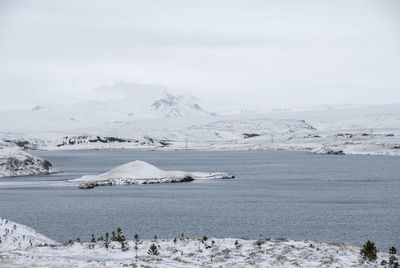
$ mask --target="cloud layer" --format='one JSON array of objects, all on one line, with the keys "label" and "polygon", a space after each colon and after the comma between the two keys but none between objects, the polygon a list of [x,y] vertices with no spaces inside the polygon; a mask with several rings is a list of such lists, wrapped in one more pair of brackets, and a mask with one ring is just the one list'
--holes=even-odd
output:
[{"label": "cloud layer", "polygon": [[3,108],[18,107],[46,102],[70,102],[99,97],[94,89],[120,81],[136,82],[140,92],[140,84],[161,85],[172,90],[189,92],[204,99],[222,99],[274,106],[312,105],[326,103],[380,103],[400,101],[400,22],[398,16],[400,9],[398,1],[381,0],[351,1],[296,1],[292,0],[276,1],[119,1],[37,1],[2,0],[0,5],[0,104]]}]

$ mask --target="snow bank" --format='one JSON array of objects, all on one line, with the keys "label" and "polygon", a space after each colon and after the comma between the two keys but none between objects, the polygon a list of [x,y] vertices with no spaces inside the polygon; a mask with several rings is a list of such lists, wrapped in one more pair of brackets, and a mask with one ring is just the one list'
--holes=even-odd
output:
[{"label": "snow bank", "polygon": [[191,172],[192,173],[181,171],[168,171],[162,170],[150,164],[143,161],[136,160],[132,162],[118,166],[105,173],[97,175],[88,175],[80,178],[69,180],[73,182],[80,182],[79,188],[85,189],[92,188],[96,186],[104,186],[122,184],[145,184],[166,183],[187,182],[200,179],[232,179],[235,177],[228,173]]},{"label": "snow bank", "polygon": [[0,218],[0,252],[18,249],[25,249],[29,247],[45,245],[56,245],[57,243],[32,229],[26,226],[19,224],[13,222],[6,219]]},{"label": "snow bank", "polygon": [[[187,268],[194,267],[330,267],[385,267],[378,264],[383,260],[388,260],[389,256],[385,253],[378,253],[377,263],[359,263],[359,256],[360,248],[346,244],[336,243],[323,243],[311,241],[291,241],[283,239],[275,239],[261,238],[257,240],[236,239],[232,238],[206,239],[190,239],[186,238],[149,240],[138,240],[136,251],[135,246],[135,241],[126,241],[125,247],[126,251],[122,251],[120,242],[110,242],[107,249],[104,241],[93,243],[74,243],[66,245],[37,246],[47,244],[56,244],[52,241],[29,228],[3,219],[0,226],[0,234],[3,240],[5,230],[8,230],[6,243],[2,242],[0,248],[0,267],[7,267],[183,267]],[[154,244],[158,255],[149,255],[149,248]],[[32,247],[25,241],[32,241]]]},{"label": "snow bank", "polygon": [[0,177],[17,176],[22,176],[42,174],[48,174],[60,172],[58,169],[54,168],[50,162],[44,159],[37,157],[25,152],[18,148],[12,147],[4,147],[0,149]]}]

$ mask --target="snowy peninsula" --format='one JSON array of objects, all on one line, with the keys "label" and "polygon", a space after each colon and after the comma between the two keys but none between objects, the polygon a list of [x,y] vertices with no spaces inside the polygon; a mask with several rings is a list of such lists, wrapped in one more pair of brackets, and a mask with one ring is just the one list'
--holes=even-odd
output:
[{"label": "snowy peninsula", "polygon": [[217,172],[210,173],[208,172],[195,172],[173,171],[168,171],[162,170],[150,164],[143,161],[136,160],[116,167],[107,172],[97,175],[88,175],[75,179],[69,181],[74,182],[80,182],[79,188],[84,189],[93,188],[97,186],[103,186],[137,184],[148,184],[167,183],[188,182],[200,179],[232,179],[235,177],[229,173]]},{"label": "snowy peninsula", "polygon": [[21,149],[16,147],[2,146],[0,144],[0,177],[7,177],[22,176],[44,174],[50,174],[60,172],[59,170],[54,167],[49,161],[32,155],[26,152]]}]

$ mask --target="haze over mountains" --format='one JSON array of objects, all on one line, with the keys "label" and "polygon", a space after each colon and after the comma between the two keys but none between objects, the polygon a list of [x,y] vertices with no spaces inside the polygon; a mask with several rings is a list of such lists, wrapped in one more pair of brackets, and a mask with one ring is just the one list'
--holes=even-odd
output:
[{"label": "haze over mountains", "polygon": [[191,95],[183,95],[170,93],[167,89],[157,86],[133,83],[118,82],[111,86],[105,86],[95,89],[95,92],[108,97],[114,96],[114,98],[106,100],[99,100],[97,95],[93,100],[86,100],[70,105],[49,104],[45,105],[39,104],[28,109],[20,109],[4,111],[0,111],[2,127],[2,130],[22,132],[50,131],[66,129],[78,129],[84,127],[95,127],[107,123],[135,120],[142,120],[158,118],[179,118],[191,116],[210,116],[214,114],[204,109],[200,100]]}]

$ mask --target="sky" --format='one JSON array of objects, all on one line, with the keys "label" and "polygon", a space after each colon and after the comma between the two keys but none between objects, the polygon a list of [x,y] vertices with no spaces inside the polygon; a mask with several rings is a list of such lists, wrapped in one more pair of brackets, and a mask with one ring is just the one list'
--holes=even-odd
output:
[{"label": "sky", "polygon": [[127,85],[123,90],[131,97],[151,92],[151,88],[166,89],[174,93],[190,93],[203,100],[238,102],[271,107],[292,107],[329,104],[376,104],[400,102],[400,1],[394,0],[317,0],[311,1],[283,0],[277,1],[237,0],[182,0],[104,1],[100,0],[84,1],[0,0],[0,109],[25,108],[48,103],[71,103],[91,99],[124,98],[123,91],[112,88],[122,84]]}]

